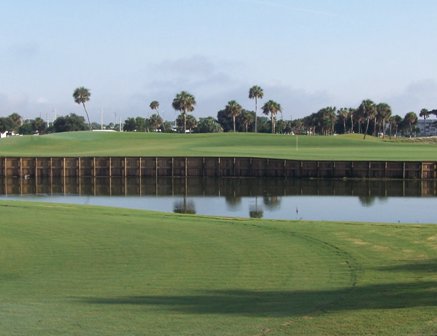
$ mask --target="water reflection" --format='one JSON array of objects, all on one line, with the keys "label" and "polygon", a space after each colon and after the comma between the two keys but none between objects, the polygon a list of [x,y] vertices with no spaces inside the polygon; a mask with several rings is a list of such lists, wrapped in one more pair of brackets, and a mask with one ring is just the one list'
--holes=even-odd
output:
[{"label": "water reflection", "polygon": [[437,208],[434,204],[437,199],[437,181],[433,180],[313,180],[270,178],[252,178],[242,179],[220,178],[58,178],[36,179],[0,178],[0,196],[9,198],[19,196],[46,201],[117,206],[182,213],[234,216],[258,218],[293,219],[312,219],[382,221],[437,222]]}]

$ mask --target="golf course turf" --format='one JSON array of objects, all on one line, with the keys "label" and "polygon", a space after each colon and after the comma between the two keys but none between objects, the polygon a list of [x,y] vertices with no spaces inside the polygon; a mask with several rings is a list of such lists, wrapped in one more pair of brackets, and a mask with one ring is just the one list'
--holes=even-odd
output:
[{"label": "golf course turf", "polygon": [[316,136],[299,136],[245,133],[183,134],[149,133],[121,132],[71,132],[37,136],[12,137],[0,140],[0,156],[221,156],[262,157],[307,160],[358,160],[411,161],[437,161],[437,143],[428,143],[400,141],[392,141],[370,137],[363,141],[362,135]]},{"label": "golf course turf", "polygon": [[1,201],[0,240],[0,335],[436,335],[437,328],[437,225],[410,225],[257,220],[253,219],[219,218],[83,206]]},{"label": "golf course turf", "polygon": [[[37,203],[1,200],[0,208],[0,335],[186,335],[225,336],[342,335],[437,335],[437,225],[414,225],[288,221],[206,217],[88,206]],[[255,134],[183,134],[75,132],[40,136],[14,137],[0,140],[0,156],[233,156],[320,160],[370,160],[437,161],[437,145],[433,143],[394,142],[370,137],[364,141],[360,135],[320,137]]]}]

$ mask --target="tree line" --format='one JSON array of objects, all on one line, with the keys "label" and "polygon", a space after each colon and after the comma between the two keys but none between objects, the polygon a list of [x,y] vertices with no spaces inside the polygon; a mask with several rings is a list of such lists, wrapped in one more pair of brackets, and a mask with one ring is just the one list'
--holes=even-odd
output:
[{"label": "tree line", "polygon": [[[264,91],[260,86],[256,85],[249,89],[248,98],[254,100],[254,110],[247,110],[235,100],[231,100],[218,112],[216,117],[207,117],[196,119],[193,115],[196,105],[196,99],[192,94],[186,91],[182,91],[176,95],[172,102],[172,107],[178,114],[174,121],[165,121],[159,113],[160,104],[155,99],[148,105],[153,114],[147,118],[139,116],[127,118],[122,124],[110,123],[106,125],[91,123],[86,105],[92,96],[90,90],[84,87],[80,87],[74,90],[73,95],[74,102],[81,105],[85,113],[86,118],[73,113],[65,116],[59,116],[50,125],[41,118],[25,120],[18,114],[14,113],[7,117],[0,118],[0,132],[13,132],[21,134],[42,134],[56,132],[77,131],[95,129],[107,129],[121,131],[154,132],[208,133],[221,132],[256,132],[290,134],[325,135],[355,133],[363,134],[364,140],[367,135],[395,136],[400,133],[404,135],[413,135],[419,116],[425,120],[433,115],[437,117],[437,110],[422,109],[418,115],[414,112],[408,112],[404,117],[393,115],[391,107],[386,103],[376,103],[369,99],[363,100],[358,107],[343,107],[338,109],[332,106],[325,107],[305,117],[293,120],[283,120],[282,115],[282,106],[274,100],[269,100],[261,106],[262,116],[258,116],[258,102],[264,98]],[[277,120],[280,112],[281,118]]]}]

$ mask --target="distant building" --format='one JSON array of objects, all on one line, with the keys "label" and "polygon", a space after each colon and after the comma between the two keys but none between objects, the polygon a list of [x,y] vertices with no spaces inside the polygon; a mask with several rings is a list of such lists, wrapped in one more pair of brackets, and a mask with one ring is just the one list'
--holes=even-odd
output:
[{"label": "distant building", "polygon": [[424,119],[419,119],[416,125],[417,128],[419,132],[418,133],[419,136],[437,136],[437,120],[433,119],[429,119],[423,120]]}]

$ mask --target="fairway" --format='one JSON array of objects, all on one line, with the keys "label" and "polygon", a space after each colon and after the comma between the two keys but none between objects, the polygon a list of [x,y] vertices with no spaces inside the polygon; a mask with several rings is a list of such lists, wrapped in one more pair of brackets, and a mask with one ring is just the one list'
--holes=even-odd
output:
[{"label": "fairway", "polygon": [[177,156],[196,156],[259,157],[310,160],[352,160],[415,161],[437,161],[437,143],[426,143],[401,141],[397,142],[369,137],[364,141],[361,135],[319,136],[298,136],[244,133],[198,134],[181,134],[97,132],[71,132],[37,136],[12,137],[0,140],[0,156]]},{"label": "fairway", "polygon": [[437,225],[387,225],[352,223],[300,222],[232,219],[158,213],[107,208],[15,202],[1,202],[0,239],[0,335],[304,335],[436,335],[437,328]]}]

